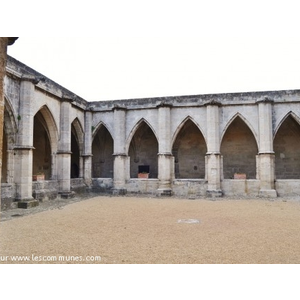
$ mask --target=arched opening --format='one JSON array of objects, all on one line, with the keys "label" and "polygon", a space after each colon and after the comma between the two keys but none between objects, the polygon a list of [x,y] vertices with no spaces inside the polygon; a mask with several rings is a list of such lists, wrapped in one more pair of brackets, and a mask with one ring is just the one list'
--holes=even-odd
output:
[{"label": "arched opening", "polygon": [[197,126],[191,120],[187,120],[184,124],[177,136],[175,141],[173,145],[172,152],[175,159],[175,178],[182,179],[201,179],[205,178],[205,157],[207,150],[206,143],[204,138],[201,132]]},{"label": "arched opening", "polygon": [[275,173],[276,179],[300,179],[300,126],[294,118],[290,114],[283,122],[278,130],[274,140],[275,164]]},{"label": "arched opening", "polygon": [[42,113],[39,111],[34,117],[33,148],[34,146],[33,155],[33,175],[44,174],[46,180],[51,178],[51,145],[50,141],[48,128],[45,120]]},{"label": "arched opening", "polygon": [[131,141],[129,149],[130,163],[130,178],[137,178],[139,172],[145,172],[149,173],[149,178],[157,178],[158,174],[158,143],[156,138],[153,132],[149,126],[143,121],[139,126],[134,135]]},{"label": "arched opening", "polygon": [[242,119],[238,115],[232,122],[227,129],[225,134],[222,140],[221,147],[221,153],[223,156],[223,174],[225,179],[230,179],[234,178],[234,173],[241,173],[246,174],[247,179],[256,179],[256,156],[258,152],[257,144],[254,136],[252,132]]},{"label": "arched opening", "polygon": [[92,147],[92,155],[93,153],[92,162],[92,178],[113,178],[113,140],[110,133],[105,126],[101,126],[97,132],[93,140]]},{"label": "arched opening", "polygon": [[3,139],[2,156],[2,164],[1,179],[1,183],[7,183],[8,181],[8,152],[7,154],[8,147],[7,142],[8,144],[6,133],[3,126]]},{"label": "arched opening", "polygon": [[79,178],[80,168],[80,152],[78,139],[77,135],[76,130],[73,123],[72,122],[71,133],[71,178]]},{"label": "arched opening", "polygon": [[1,183],[12,183],[14,178],[14,151],[13,151],[15,144],[15,140],[16,128],[17,128],[15,119],[15,115],[12,107],[9,100],[5,96],[4,116],[3,125],[3,129],[2,162],[2,166]]}]

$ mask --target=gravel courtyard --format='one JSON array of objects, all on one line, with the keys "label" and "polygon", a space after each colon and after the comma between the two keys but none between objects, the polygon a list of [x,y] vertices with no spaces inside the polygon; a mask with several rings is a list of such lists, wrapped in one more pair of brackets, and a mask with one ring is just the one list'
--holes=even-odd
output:
[{"label": "gravel courtyard", "polygon": [[[0,223],[0,263],[102,263],[106,264],[169,263],[191,264],[216,263],[257,263],[261,264],[280,263],[300,263],[300,201],[279,199],[273,201],[258,199],[236,200],[232,199],[210,200],[187,200],[171,198],[121,197],[95,197],[89,199],[57,205],[35,213],[27,211],[25,216],[11,215]],[[3,212],[2,216],[10,214]]]}]

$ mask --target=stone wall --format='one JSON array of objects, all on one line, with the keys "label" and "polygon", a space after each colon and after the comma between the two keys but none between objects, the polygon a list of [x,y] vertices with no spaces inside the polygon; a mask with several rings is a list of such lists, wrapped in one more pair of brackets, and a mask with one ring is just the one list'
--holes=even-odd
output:
[{"label": "stone wall", "polygon": [[92,181],[91,191],[95,193],[98,193],[103,194],[101,193],[107,194],[111,194],[113,191],[113,179],[111,178],[93,178]]},{"label": "stone wall", "polygon": [[252,179],[248,180],[239,179],[229,180],[231,179],[226,179],[222,181],[222,189],[224,193],[225,196],[234,197],[257,197],[259,196],[260,188],[260,184],[259,180]]},{"label": "stone wall", "polygon": [[33,146],[34,147],[33,154],[33,175],[41,174],[45,174],[45,179],[48,180],[51,178],[51,149],[48,132],[47,131],[47,126],[45,121],[41,113],[39,111],[34,118]]},{"label": "stone wall", "polygon": [[94,138],[92,145],[92,155],[93,153],[92,162],[92,178],[113,178],[113,139],[108,131],[105,126],[101,126],[97,132]]},{"label": "stone wall", "polygon": [[[7,38],[2,38],[1,36],[0,41],[0,145],[4,145],[3,144],[3,133],[4,113],[4,98],[3,85],[5,73],[6,60],[7,50]],[[3,150],[1,146],[0,155],[0,171],[1,169],[0,177],[2,174],[2,164],[3,158],[2,154]],[[3,204],[4,208],[5,207],[7,205]]]},{"label": "stone wall", "polygon": [[276,179],[300,179],[300,126],[295,119],[289,116],[282,124],[277,133],[274,140],[275,162],[275,171]]},{"label": "stone wall", "polygon": [[187,121],[181,129],[177,136],[172,149],[172,153],[175,159],[175,178],[205,179],[205,156],[207,151],[206,144],[202,134],[195,124],[191,120],[187,120]]},{"label": "stone wall", "polygon": [[137,179],[131,178],[133,179],[128,180],[126,184],[126,189],[128,193],[137,194],[142,194],[156,196],[158,187],[159,185],[158,179]]},{"label": "stone wall", "polygon": [[172,190],[175,195],[179,197],[191,199],[194,199],[206,197],[207,186],[207,182],[204,180],[198,179],[177,179],[172,182]]},{"label": "stone wall", "polygon": [[56,199],[58,196],[58,182],[54,180],[48,181],[42,180],[44,181],[37,181],[33,182],[32,188],[33,192],[33,198],[40,201],[46,201]]},{"label": "stone wall", "polygon": [[[291,194],[290,187],[296,191],[292,195],[298,195],[297,181],[300,177],[300,94],[300,90],[164,97],[96,102],[88,102],[62,87],[36,71],[12,58],[8,58],[7,72],[4,89],[6,107],[5,112],[5,135],[4,156],[5,166],[2,170],[6,175],[3,193],[7,199],[28,203],[33,200],[47,198],[51,199],[56,195],[67,197],[75,191],[80,193],[90,190],[99,193],[109,193],[120,194],[131,193],[163,196],[172,195],[194,199],[202,197],[235,196],[273,197]],[[32,175],[42,170],[46,175],[46,183],[32,183]],[[138,173],[149,171],[149,179],[138,179]],[[234,173],[245,174],[246,178],[234,179]]]},{"label": "stone wall", "polygon": [[275,187],[279,197],[300,197],[300,180],[288,179],[277,179],[275,183]]},{"label": "stone wall", "polygon": [[135,133],[131,141],[129,149],[130,165],[130,178],[138,178],[139,169],[146,170],[141,172],[147,172],[149,167],[149,178],[158,178],[158,146],[157,139],[154,134],[150,127],[144,122],[142,122],[138,129]]},{"label": "stone wall", "polygon": [[254,136],[249,128],[241,118],[237,117],[228,127],[222,141],[221,148],[221,152],[223,156],[223,175],[225,179],[233,179],[235,173],[242,173],[246,174],[246,178],[251,179],[256,179],[256,156],[258,153],[257,145]]}]

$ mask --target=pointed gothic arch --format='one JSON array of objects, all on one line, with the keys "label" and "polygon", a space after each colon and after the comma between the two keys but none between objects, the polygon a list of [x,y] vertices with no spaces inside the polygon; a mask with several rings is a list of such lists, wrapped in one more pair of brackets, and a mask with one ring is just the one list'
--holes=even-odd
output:
[{"label": "pointed gothic arch", "polygon": [[198,128],[202,135],[205,141],[206,144],[206,138],[204,133],[202,129],[196,121],[191,116],[187,116],[186,118],[182,120],[182,121],[178,126],[175,131],[172,138],[172,143],[171,141],[172,145],[173,145],[178,135],[182,128],[185,124],[186,122],[190,120],[190,121],[194,123],[197,128]]},{"label": "pointed gothic arch", "polygon": [[104,126],[111,136],[112,138],[113,136],[113,131],[110,127],[109,125],[102,121],[100,121],[97,125],[96,127],[92,126],[91,131],[92,129],[92,140],[94,139],[97,134],[99,130],[100,129]]},{"label": "pointed gothic arch", "polygon": [[130,157],[130,178],[138,178],[138,173],[144,170],[149,170],[149,178],[157,178],[158,174],[158,141],[156,136],[153,130],[149,124],[145,119],[141,119],[136,125],[132,131],[130,135],[130,140],[128,153]]},{"label": "pointed gothic arch", "polygon": [[12,146],[8,148],[11,148],[12,149],[14,142],[15,144],[15,137],[17,130],[17,121],[16,123],[17,117],[13,107],[7,97],[5,95],[4,100],[5,98],[4,113],[4,129],[6,133],[7,137],[8,141],[7,139],[9,145],[13,145]]},{"label": "pointed gothic arch", "polygon": [[77,178],[82,177],[83,167],[83,163],[81,154],[83,153],[84,135],[83,129],[81,124],[77,117],[75,118],[71,124],[71,178]]},{"label": "pointed gothic arch", "polygon": [[248,180],[249,179],[256,179],[256,156],[258,152],[258,148],[257,141],[252,131],[249,127],[244,118],[242,118],[240,114],[236,114],[231,120],[226,127],[226,131],[223,133],[221,145],[221,153],[223,157],[223,174],[225,179],[229,179],[233,178],[235,173],[245,173]]},{"label": "pointed gothic arch", "polygon": [[295,114],[293,112],[289,112],[281,121],[276,129],[274,138],[273,147],[275,154],[275,175],[276,179],[300,179],[300,128],[299,117]]},{"label": "pointed gothic arch", "polygon": [[15,144],[17,128],[16,120],[16,116],[13,108],[10,102],[5,95],[4,117],[3,124],[3,133],[2,156],[2,160],[1,183],[9,183],[13,182],[13,163],[14,159],[13,150]]},{"label": "pointed gothic arch", "polygon": [[52,152],[56,152],[57,151],[58,141],[58,128],[52,113],[50,109],[47,105],[43,105],[39,110],[38,112],[42,114],[44,120],[46,125],[45,128],[47,130],[47,134],[48,134],[51,146]]},{"label": "pointed gothic arch", "polygon": [[34,150],[33,151],[33,174],[35,175],[41,173],[45,173],[45,179],[51,179],[53,175],[53,153],[57,152],[58,134],[57,127],[53,117],[47,105],[43,105],[34,117],[33,143]]},{"label": "pointed gothic arch", "polygon": [[92,178],[113,178],[113,164],[114,160],[113,153],[114,150],[113,145],[113,139],[110,132],[105,125],[101,122],[97,127],[97,128],[93,134],[92,149]]},{"label": "pointed gothic arch", "polygon": [[82,127],[81,123],[78,118],[75,118],[72,123],[73,133],[76,138],[78,145],[80,153],[84,152],[83,151],[84,139],[84,134],[83,125]]},{"label": "pointed gothic arch", "polygon": [[240,118],[247,126],[252,133],[254,138],[255,138],[256,144],[257,146],[258,144],[258,137],[256,132],[253,127],[250,123],[247,118],[246,118],[239,112],[237,112],[237,113],[233,115],[226,125],[221,135],[221,143],[222,143],[224,136],[227,131],[228,127],[234,122],[236,118]]},{"label": "pointed gothic arch", "polygon": [[289,111],[281,120],[278,124],[274,131],[274,140],[275,138],[277,133],[282,124],[285,122],[288,117],[292,117],[300,126],[300,117],[292,111]]},{"label": "pointed gothic arch", "polygon": [[128,153],[130,145],[135,134],[142,124],[144,123],[150,128],[156,139],[156,141],[158,141],[158,137],[153,127],[145,118],[141,118],[135,125],[130,132],[126,142],[126,153]]},{"label": "pointed gothic arch", "polygon": [[206,142],[204,137],[200,129],[191,117],[187,117],[180,125],[177,129],[174,135],[172,150],[172,153],[174,157],[175,167],[175,178],[179,178],[192,179],[192,178],[203,179],[205,178],[205,157],[207,150]]}]

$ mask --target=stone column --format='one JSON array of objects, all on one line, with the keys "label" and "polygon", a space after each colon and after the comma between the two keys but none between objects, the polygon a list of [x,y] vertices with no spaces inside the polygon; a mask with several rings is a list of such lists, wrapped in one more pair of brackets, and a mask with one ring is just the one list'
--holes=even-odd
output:
[{"label": "stone column", "polygon": [[223,194],[221,188],[221,164],[220,141],[220,132],[219,125],[220,127],[219,114],[219,109],[220,103],[212,101],[206,105],[207,113],[207,139],[206,168],[206,177],[208,182],[207,193],[207,197],[221,197]]},{"label": "stone column", "polygon": [[[0,37],[0,183],[1,181],[2,167],[2,163],[3,133],[4,112],[4,101],[3,84],[4,80],[6,63],[7,54],[7,43],[8,41],[6,37]],[[0,204],[0,211],[1,209],[1,202]]]},{"label": "stone column", "polygon": [[159,196],[172,196],[171,179],[171,175],[173,167],[174,161],[171,149],[171,105],[166,104],[162,103],[156,107],[158,107],[158,137],[159,141],[158,142],[159,146],[158,161],[158,172],[159,186],[157,192]]},{"label": "stone column", "polygon": [[38,205],[38,201],[33,199],[32,194],[32,176],[33,154],[33,129],[34,123],[33,106],[35,85],[38,81],[32,76],[23,76],[20,85],[20,101],[18,119],[18,131],[16,139],[16,145],[14,149],[15,153],[15,173],[16,195],[16,199],[18,202],[18,207],[22,208],[26,208]]},{"label": "stone column", "polygon": [[85,114],[85,126],[84,145],[83,162],[83,173],[84,181],[87,186],[91,187],[92,183],[92,112],[90,111],[86,111]]},{"label": "stone column", "polygon": [[6,63],[7,54],[7,43],[8,41],[6,37],[0,37],[0,179],[1,179],[2,159],[2,153],[3,137],[3,133],[4,113],[4,101],[3,84],[4,80]]},{"label": "stone column", "polygon": [[[8,37],[0,37],[0,181],[1,183],[2,165],[2,157],[3,137],[3,132],[4,112],[4,94],[3,92],[4,78],[6,71],[7,48],[8,45],[12,45],[15,41],[18,38]],[[0,211],[1,209],[1,188],[0,190]]]},{"label": "stone column", "polygon": [[71,105],[72,99],[65,97],[61,98],[60,117],[60,137],[58,145],[57,160],[58,167],[57,168],[57,175],[59,187],[59,192],[62,198],[69,198],[74,194],[71,191],[71,180],[70,182],[71,173],[70,175],[71,169],[71,115],[70,117],[71,109]]},{"label": "stone column", "polygon": [[273,100],[266,98],[257,101],[258,107],[259,138],[258,168],[258,178],[260,181],[260,190],[259,195],[262,197],[277,197],[277,193],[275,189],[275,168],[274,164],[275,160],[275,155],[273,149],[273,141],[272,118],[272,106]]},{"label": "stone column", "polygon": [[129,159],[126,153],[125,147],[126,143],[126,108],[115,106],[114,109],[114,169],[114,189],[113,194],[126,194],[127,191],[126,186],[126,182],[129,178]]}]

